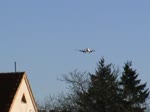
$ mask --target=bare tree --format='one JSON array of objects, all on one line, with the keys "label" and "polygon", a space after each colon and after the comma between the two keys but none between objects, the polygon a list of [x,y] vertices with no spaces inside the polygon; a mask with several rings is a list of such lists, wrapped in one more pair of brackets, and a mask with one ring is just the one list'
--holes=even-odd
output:
[{"label": "bare tree", "polygon": [[73,91],[70,92],[76,93],[80,92],[83,93],[87,91],[89,86],[89,76],[87,72],[78,72],[77,69],[75,70],[72,72],[71,72],[68,74],[67,75],[65,74],[62,75],[63,79],[60,79],[65,82],[69,85],[69,89]]},{"label": "bare tree", "polygon": [[77,102],[78,98],[78,93],[83,93],[87,92],[89,84],[89,77],[88,73],[84,72],[78,72],[77,69],[72,72],[67,73],[69,74],[63,74],[61,79],[58,80],[63,81],[68,84],[69,88],[68,89],[70,90],[69,93],[65,94],[66,93],[60,93],[60,94],[56,96],[57,95],[49,95],[49,96],[45,98],[44,103],[44,105],[41,105],[39,106],[41,109],[49,112],[49,111],[60,112],[77,112],[79,107],[78,106],[76,102]]}]

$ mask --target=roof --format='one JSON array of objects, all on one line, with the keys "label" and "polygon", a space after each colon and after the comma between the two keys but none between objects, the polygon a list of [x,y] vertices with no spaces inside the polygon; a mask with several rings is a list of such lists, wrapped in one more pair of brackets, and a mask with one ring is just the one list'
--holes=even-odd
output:
[{"label": "roof", "polygon": [[14,72],[12,73],[0,73],[0,112],[8,112],[10,107],[13,100],[18,87],[20,83],[22,78],[23,78],[24,72]]}]

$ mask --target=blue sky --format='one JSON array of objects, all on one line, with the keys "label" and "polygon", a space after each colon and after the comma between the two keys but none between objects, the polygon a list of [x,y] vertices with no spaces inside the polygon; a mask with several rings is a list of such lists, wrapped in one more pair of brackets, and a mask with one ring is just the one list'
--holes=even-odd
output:
[{"label": "blue sky", "polygon": [[[17,71],[26,71],[35,97],[37,100],[41,100],[49,94],[57,94],[63,91],[67,91],[66,89],[67,85],[56,79],[61,78],[62,74],[66,74],[76,69],[82,71],[95,72],[96,64],[102,56],[105,58],[107,63],[112,63],[121,68],[127,60],[133,60],[133,66],[140,75],[139,76],[143,82],[147,82],[149,88],[150,87],[149,64],[149,60],[150,54],[149,50],[150,46],[150,6],[149,8],[150,1],[146,0],[143,1],[139,0],[123,0],[125,1],[117,0],[69,0],[21,0],[2,0],[0,3],[0,55],[0,72],[10,72],[14,71],[14,61],[17,61]],[[78,49],[83,49],[87,47],[97,50],[96,52],[89,54],[83,54],[75,50]]]}]

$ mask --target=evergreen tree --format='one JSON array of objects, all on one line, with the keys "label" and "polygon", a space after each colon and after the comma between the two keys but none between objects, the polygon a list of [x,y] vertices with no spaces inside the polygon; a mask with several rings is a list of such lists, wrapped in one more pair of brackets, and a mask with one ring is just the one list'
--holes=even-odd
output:
[{"label": "evergreen tree", "polygon": [[98,67],[94,75],[90,75],[91,77],[91,83],[87,93],[80,93],[80,102],[77,103],[82,107],[83,107],[81,112],[117,112],[117,111],[119,112],[118,107],[118,105],[119,97],[117,92],[118,90],[117,74],[116,70],[112,70],[112,66],[111,64],[105,65],[105,62],[103,58],[99,61],[98,66]]},{"label": "evergreen tree", "polygon": [[149,89],[145,89],[146,85],[146,83],[142,84],[140,84],[141,80],[137,79],[139,74],[138,74],[135,69],[134,71],[132,68],[132,64],[131,62],[127,62],[126,64],[125,62],[124,70],[122,74],[120,83],[121,87],[121,91],[123,108],[129,112],[144,112],[145,108],[144,104],[145,104],[147,97],[148,99],[149,93]]}]

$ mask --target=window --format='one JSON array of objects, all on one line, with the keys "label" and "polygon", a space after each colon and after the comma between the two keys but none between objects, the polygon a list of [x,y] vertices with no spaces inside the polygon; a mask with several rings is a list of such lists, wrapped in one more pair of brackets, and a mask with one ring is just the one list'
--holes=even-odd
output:
[{"label": "window", "polygon": [[27,103],[24,93],[21,100],[21,102],[26,103]]}]

